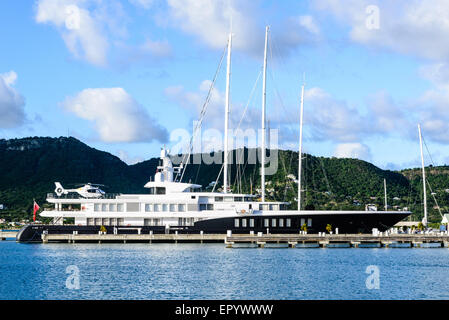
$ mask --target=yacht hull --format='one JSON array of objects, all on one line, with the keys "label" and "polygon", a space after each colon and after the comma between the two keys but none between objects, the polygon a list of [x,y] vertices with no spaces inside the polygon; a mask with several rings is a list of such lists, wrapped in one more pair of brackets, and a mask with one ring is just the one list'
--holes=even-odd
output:
[{"label": "yacht hull", "polygon": [[[276,215],[239,215],[227,217],[208,219],[198,221],[192,226],[172,226],[168,228],[161,226],[104,226],[107,233],[132,234],[140,233],[147,234],[151,232],[155,234],[170,233],[192,233],[225,234],[229,231],[241,234],[253,232],[259,232],[277,234],[298,233],[305,224],[309,233],[326,232],[326,225],[331,225],[334,234],[337,229],[339,234],[371,233],[373,228],[384,231],[392,227],[398,222],[409,216],[411,212],[368,212],[346,213],[305,212],[300,214]],[[21,229],[17,236],[16,240],[20,242],[42,242],[41,235],[45,232],[52,234],[71,234],[75,231],[79,234],[95,234],[99,232],[101,226],[57,225],[27,225]]]}]

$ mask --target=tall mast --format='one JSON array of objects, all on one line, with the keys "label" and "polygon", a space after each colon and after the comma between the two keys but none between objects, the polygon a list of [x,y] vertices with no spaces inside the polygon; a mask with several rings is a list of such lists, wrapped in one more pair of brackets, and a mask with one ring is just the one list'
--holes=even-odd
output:
[{"label": "tall mast", "polygon": [[303,113],[304,93],[304,89],[305,85],[303,82],[301,93],[300,114],[300,124],[299,145],[299,149],[298,170],[298,211],[300,211],[301,207],[301,182],[302,162],[302,137],[303,117]]},{"label": "tall mast", "polygon": [[230,109],[230,86],[231,64],[231,60],[232,38],[232,33],[230,33],[228,38],[227,67],[226,90],[225,113],[224,141],[224,184],[223,189],[224,187],[224,193],[227,193],[228,187],[228,125]]},{"label": "tall mast", "polygon": [[265,43],[264,55],[263,74],[263,84],[262,107],[262,135],[261,158],[261,191],[262,195],[261,199],[263,203],[265,200],[265,159],[266,145],[265,147],[266,129],[265,125],[266,121],[265,119],[266,107],[266,80],[267,58],[267,52],[268,38],[269,26],[266,26]]},{"label": "tall mast", "polygon": [[423,185],[423,192],[424,212],[424,217],[422,221],[423,225],[426,226],[427,226],[427,202],[426,185],[425,168],[424,164],[423,147],[422,137],[420,124],[418,124],[419,137],[420,141],[421,161],[422,165]]},{"label": "tall mast", "polygon": [[385,207],[385,211],[389,210],[386,208],[388,208],[387,199],[387,192],[386,179],[384,179],[384,197]]}]

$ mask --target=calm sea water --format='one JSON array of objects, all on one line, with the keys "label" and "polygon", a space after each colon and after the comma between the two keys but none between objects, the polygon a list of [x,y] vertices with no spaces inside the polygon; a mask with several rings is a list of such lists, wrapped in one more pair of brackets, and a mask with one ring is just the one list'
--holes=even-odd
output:
[{"label": "calm sea water", "polygon": [[[0,299],[449,299],[449,249],[274,249],[226,249],[223,244],[27,244],[4,241],[0,243]],[[368,289],[366,285],[367,274],[366,270],[371,264],[379,269],[379,289]],[[79,269],[79,289],[67,289],[66,282],[71,275],[65,272],[70,265]]]}]

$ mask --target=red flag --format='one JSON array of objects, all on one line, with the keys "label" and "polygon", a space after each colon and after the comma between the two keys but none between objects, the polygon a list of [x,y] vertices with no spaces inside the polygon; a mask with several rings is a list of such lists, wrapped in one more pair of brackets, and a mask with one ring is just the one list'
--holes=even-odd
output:
[{"label": "red flag", "polygon": [[34,210],[33,215],[33,221],[35,221],[36,217],[36,213],[40,208],[38,204],[34,201],[33,210]]}]

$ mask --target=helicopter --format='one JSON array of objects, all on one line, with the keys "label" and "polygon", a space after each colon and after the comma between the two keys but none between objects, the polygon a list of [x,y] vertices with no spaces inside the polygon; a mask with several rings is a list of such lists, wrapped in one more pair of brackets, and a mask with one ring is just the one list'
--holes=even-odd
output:
[{"label": "helicopter", "polygon": [[64,189],[60,182],[55,182],[55,187],[56,185],[55,192],[58,197],[59,197],[63,194],[67,194],[70,192],[74,192],[85,198],[99,198],[105,195],[105,192],[98,187],[100,186],[105,186],[101,184],[94,184],[90,183],[84,184],[80,184],[81,187],[74,189]]}]

